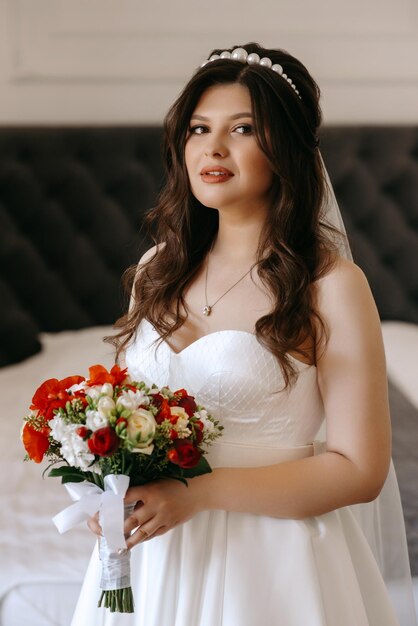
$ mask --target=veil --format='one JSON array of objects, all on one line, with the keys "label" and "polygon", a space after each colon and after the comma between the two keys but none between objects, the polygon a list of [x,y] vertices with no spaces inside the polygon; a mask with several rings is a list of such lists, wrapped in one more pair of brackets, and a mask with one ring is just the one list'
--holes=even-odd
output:
[{"label": "veil", "polygon": [[[362,530],[373,553],[386,584],[398,617],[401,626],[417,626],[417,620],[415,608],[404,520],[398,484],[392,460],[388,475],[383,488],[377,498],[373,501],[368,503],[353,505],[349,507]],[[352,260],[353,259],[344,224],[335,193],[324,162],[321,153],[319,153],[326,184],[326,189],[322,216],[324,221],[339,231],[338,248],[340,256]],[[326,440],[326,425],[318,434],[319,439]]]}]

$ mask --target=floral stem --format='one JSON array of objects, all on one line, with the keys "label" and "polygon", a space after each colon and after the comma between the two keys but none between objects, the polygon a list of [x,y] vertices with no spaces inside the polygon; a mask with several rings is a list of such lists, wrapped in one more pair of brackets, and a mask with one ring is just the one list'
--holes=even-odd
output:
[{"label": "floral stem", "polygon": [[108,608],[110,612],[129,613],[134,613],[134,604],[133,595],[131,587],[128,588],[113,590],[102,591],[98,603],[98,607]]}]

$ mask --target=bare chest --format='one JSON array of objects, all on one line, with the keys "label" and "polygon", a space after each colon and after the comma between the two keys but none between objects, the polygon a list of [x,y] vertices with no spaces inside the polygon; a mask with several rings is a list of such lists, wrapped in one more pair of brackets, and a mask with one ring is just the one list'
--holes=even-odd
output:
[{"label": "bare chest", "polygon": [[[184,294],[184,298],[187,308],[187,318],[184,324],[168,338],[168,343],[175,352],[180,352],[203,336],[223,330],[237,330],[254,333],[257,320],[271,312],[274,305],[274,301],[254,269],[240,281],[238,274],[218,267],[218,271],[206,280],[206,272],[204,268],[200,271]],[[292,355],[305,363],[312,364],[315,359],[314,355],[315,351],[312,339],[308,339],[299,347],[308,351],[309,355],[301,357],[300,353],[292,351]],[[210,315],[205,314],[204,308],[210,306]]]},{"label": "bare chest", "polygon": [[[187,307],[187,320],[169,339],[169,343],[177,353],[204,335],[227,329],[240,330],[255,334],[255,325],[258,319],[271,311],[273,302],[260,280],[255,269],[240,280],[241,276],[235,272],[220,269],[206,280],[206,272],[204,267],[195,278],[184,295],[185,302]],[[204,312],[209,306],[210,314]]]}]

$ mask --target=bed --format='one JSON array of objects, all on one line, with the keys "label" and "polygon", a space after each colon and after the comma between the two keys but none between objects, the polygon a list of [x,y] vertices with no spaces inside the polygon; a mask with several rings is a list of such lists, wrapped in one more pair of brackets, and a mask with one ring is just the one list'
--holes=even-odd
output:
[{"label": "bed", "polygon": [[[136,260],[151,244],[141,229],[144,212],[154,204],[162,179],[160,152],[161,128],[155,127],[78,128],[50,128],[0,128],[0,323],[1,452],[0,457],[2,512],[0,523],[0,626],[68,626],[94,540],[87,529],[82,526],[60,537],[50,519],[69,503],[66,493],[57,480],[42,481],[39,465],[22,462],[23,452],[19,440],[21,421],[37,383],[49,377],[82,373],[94,362],[112,365],[111,347],[101,341],[127,303],[119,284],[123,270]],[[393,456],[401,491],[411,565],[418,599],[418,398],[417,372],[418,354],[418,129],[409,127],[335,127],[322,130],[321,149],[335,187],[356,260],[369,279],[380,314],[387,357],[393,434]]]}]

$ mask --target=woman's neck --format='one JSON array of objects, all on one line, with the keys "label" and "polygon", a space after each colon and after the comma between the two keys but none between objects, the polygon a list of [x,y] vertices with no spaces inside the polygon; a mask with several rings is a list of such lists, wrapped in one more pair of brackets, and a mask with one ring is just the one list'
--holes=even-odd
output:
[{"label": "woman's neck", "polygon": [[228,262],[240,264],[246,262],[255,262],[257,254],[258,245],[263,223],[255,219],[250,221],[235,223],[230,220],[222,219],[220,215],[219,227],[217,235],[215,239],[211,254]]}]

